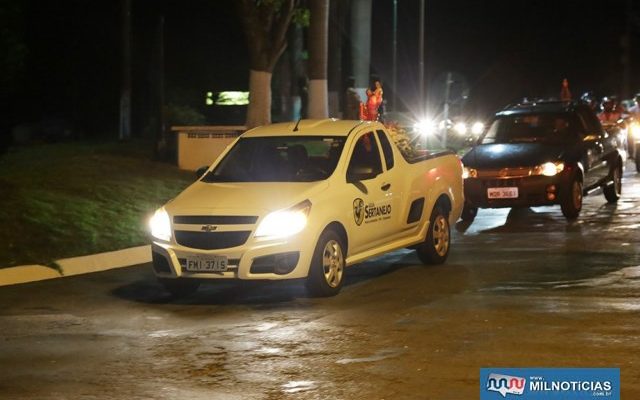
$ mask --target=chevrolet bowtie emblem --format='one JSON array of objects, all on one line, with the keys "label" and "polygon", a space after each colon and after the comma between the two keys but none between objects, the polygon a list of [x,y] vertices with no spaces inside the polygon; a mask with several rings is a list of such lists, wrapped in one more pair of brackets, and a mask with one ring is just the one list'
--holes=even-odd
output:
[{"label": "chevrolet bowtie emblem", "polygon": [[207,232],[211,232],[217,230],[217,226],[213,225],[203,225],[201,228],[202,231]]}]

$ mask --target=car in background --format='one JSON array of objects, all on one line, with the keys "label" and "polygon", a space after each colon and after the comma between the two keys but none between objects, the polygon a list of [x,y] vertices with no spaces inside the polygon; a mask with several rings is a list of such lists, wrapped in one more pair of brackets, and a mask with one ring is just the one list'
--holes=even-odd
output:
[{"label": "car in background", "polygon": [[528,207],[533,206],[560,205],[563,215],[569,220],[577,218],[582,208],[583,196],[601,187],[608,203],[615,203],[620,199],[625,155],[624,142],[616,135],[609,134],[600,123],[594,112],[586,105],[573,102],[541,101],[510,106],[496,114],[488,129],[471,149],[463,156],[465,205],[462,214],[462,220],[473,221],[479,208]]},{"label": "car in background", "polygon": [[636,171],[640,174],[640,121],[636,118],[628,118],[624,120],[628,134],[628,150],[630,158],[634,159],[636,167]]}]

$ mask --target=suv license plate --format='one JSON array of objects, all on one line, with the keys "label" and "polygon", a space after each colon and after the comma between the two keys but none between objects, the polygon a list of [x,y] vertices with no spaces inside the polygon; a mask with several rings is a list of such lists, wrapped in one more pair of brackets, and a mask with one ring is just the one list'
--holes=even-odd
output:
[{"label": "suv license plate", "polygon": [[185,269],[190,272],[223,272],[227,270],[227,266],[228,258],[225,256],[196,256],[194,257],[187,257]]},{"label": "suv license plate", "polygon": [[518,198],[518,187],[502,187],[498,188],[487,188],[487,195],[488,199],[507,199]]}]

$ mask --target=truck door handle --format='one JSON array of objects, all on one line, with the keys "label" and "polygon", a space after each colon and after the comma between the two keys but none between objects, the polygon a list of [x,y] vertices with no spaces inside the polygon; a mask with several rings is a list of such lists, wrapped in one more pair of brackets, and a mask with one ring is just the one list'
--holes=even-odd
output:
[{"label": "truck door handle", "polygon": [[381,190],[386,191],[391,187],[391,184],[390,183],[386,183],[381,186]]}]

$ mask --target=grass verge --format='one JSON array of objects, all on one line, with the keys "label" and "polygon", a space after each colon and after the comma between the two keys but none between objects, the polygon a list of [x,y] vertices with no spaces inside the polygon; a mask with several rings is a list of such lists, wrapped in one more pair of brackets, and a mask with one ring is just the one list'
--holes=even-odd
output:
[{"label": "grass verge", "polygon": [[151,161],[152,143],[133,141],[128,143],[104,142],[62,143],[12,148],[5,154],[0,156],[0,227],[0,268],[28,264],[54,265],[54,260],[132,247],[149,243],[146,228],[146,220],[154,210],[176,195],[195,180],[194,174],[170,165]]}]

